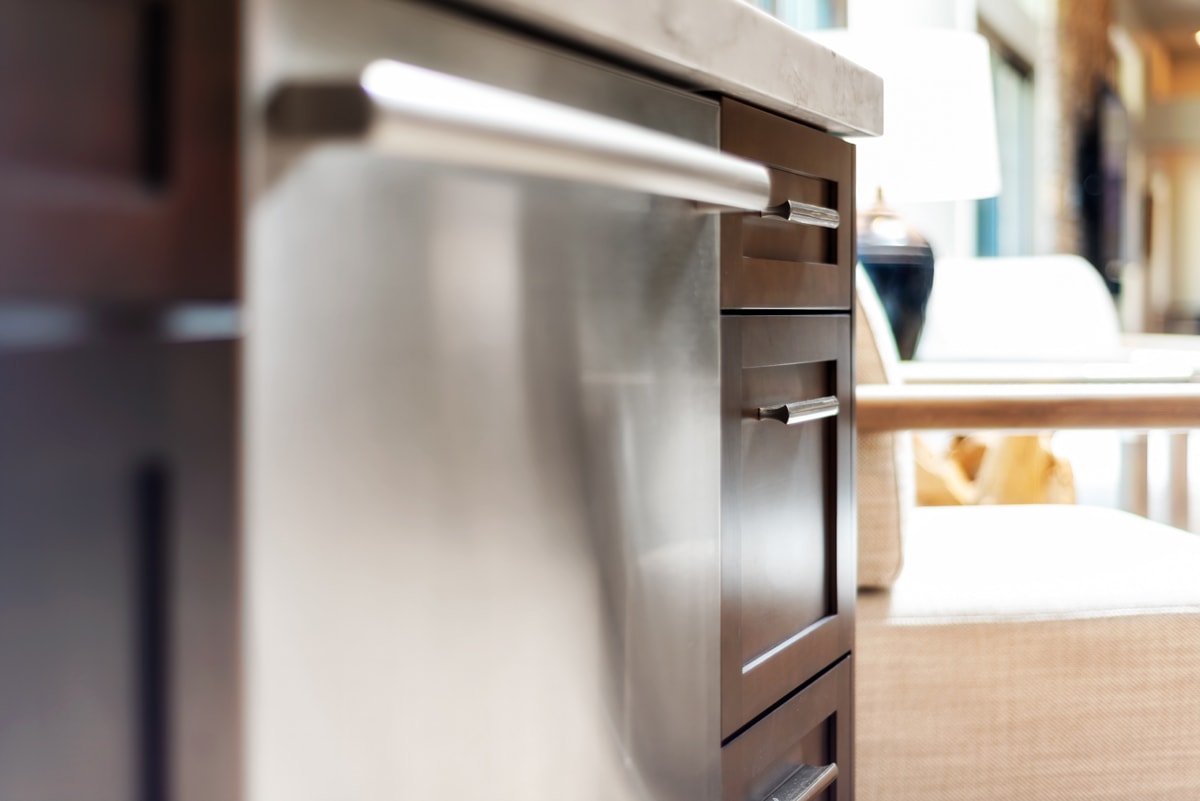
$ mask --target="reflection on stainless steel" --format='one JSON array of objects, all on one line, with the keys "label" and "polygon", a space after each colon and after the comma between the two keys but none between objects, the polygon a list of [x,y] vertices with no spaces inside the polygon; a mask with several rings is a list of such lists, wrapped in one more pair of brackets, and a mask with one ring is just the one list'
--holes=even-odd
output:
[{"label": "reflection on stainless steel", "polygon": [[777,420],[788,425],[794,425],[820,419],[836,416],[839,412],[840,405],[836,396],[826,396],[810,400],[801,401],[770,407],[759,407],[758,412],[758,418],[762,420]]},{"label": "reflection on stainless steel", "polygon": [[[489,798],[557,801],[566,792],[584,799],[714,801],[720,796],[718,683],[720,410],[716,219],[683,200],[577,182],[381,157],[375,147],[352,143],[311,148],[252,202],[248,228],[245,544],[247,799],[426,798],[460,793],[465,770],[485,778]],[[485,52],[495,74],[531,93],[550,83],[559,99],[659,129],[659,117],[690,122],[672,132],[715,147],[716,104],[543,51],[494,42],[471,26],[425,7],[386,3],[386,19],[395,24],[397,57],[453,71],[453,53],[467,72]],[[268,161],[277,143],[256,129],[248,150]]]},{"label": "reflection on stainless steel", "polygon": [[840,228],[840,216],[837,210],[830,208],[789,200],[782,203],[765,209],[761,212],[761,216],[781,219],[789,222],[833,229]]}]

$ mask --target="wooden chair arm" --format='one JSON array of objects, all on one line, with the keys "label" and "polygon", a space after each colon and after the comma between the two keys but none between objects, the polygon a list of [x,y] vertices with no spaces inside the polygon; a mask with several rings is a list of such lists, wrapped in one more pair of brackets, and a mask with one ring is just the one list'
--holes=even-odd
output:
[{"label": "wooden chair arm", "polygon": [[1121,344],[1124,349],[1138,351],[1151,351],[1158,350],[1195,353],[1200,351],[1200,336],[1179,334],[1137,333],[1123,333],[1121,337]]},{"label": "wooden chair arm", "polygon": [[1150,383],[1154,384],[1184,382],[1198,379],[1197,367],[1200,363],[1200,351],[1190,353],[1187,359],[1166,358],[1141,361],[1073,362],[934,362],[908,361],[899,363],[899,376],[904,384],[998,384],[1015,383],[1038,384],[1087,383]]},{"label": "wooden chair arm", "polygon": [[860,385],[856,390],[857,426],[861,431],[938,430],[961,431],[991,429],[1038,431],[1064,429],[1179,429],[1200,428],[1200,384],[1097,383],[1093,384],[999,384]]}]

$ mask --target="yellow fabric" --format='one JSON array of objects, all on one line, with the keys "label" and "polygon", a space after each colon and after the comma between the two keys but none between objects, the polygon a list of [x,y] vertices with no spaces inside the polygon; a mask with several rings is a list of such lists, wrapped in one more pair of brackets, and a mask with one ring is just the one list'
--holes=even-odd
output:
[{"label": "yellow fabric", "polygon": [[935,453],[917,436],[914,444],[917,485],[917,504],[925,506],[1011,504],[1070,504],[1075,502],[1073,471],[1068,461],[1054,454],[1047,434],[1035,435],[977,435],[955,438],[945,455]]},{"label": "yellow fabric", "polygon": [[916,476],[917,504],[924,506],[946,506],[969,505],[975,502],[976,493],[972,478],[964,467],[964,463],[952,455],[946,456],[937,453],[926,444],[923,438],[914,435],[914,457]]}]

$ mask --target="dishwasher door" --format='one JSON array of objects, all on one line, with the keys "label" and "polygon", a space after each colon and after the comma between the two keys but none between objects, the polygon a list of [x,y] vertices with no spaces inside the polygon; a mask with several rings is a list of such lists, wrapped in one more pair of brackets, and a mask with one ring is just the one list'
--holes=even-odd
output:
[{"label": "dishwasher door", "polygon": [[245,414],[244,541],[246,799],[428,799],[463,794],[524,801],[719,798],[719,326],[716,217],[688,200],[540,174],[538,167],[510,170],[401,156],[359,138],[298,141],[267,129],[271,93],[294,75],[327,84],[356,79],[369,60],[387,57],[587,109],[715,147],[717,105],[424,6],[393,3],[260,4],[251,18],[252,120],[247,133]]}]

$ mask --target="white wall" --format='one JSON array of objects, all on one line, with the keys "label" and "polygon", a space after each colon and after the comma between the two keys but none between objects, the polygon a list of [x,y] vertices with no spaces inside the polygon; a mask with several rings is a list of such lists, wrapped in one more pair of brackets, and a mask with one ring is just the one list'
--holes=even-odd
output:
[{"label": "white wall", "polygon": [[1121,0],[1114,5],[1115,21],[1131,35],[1139,49],[1140,60],[1133,57],[1129,47],[1117,40],[1122,98],[1135,124],[1135,134],[1140,153],[1130,160],[1128,181],[1132,187],[1136,178],[1151,199],[1152,218],[1150,228],[1136,244],[1148,245],[1149,255],[1145,271],[1147,324],[1154,328],[1164,315],[1200,316],[1200,229],[1196,223],[1200,216],[1200,98],[1173,94],[1194,81],[1200,85],[1200,75],[1192,75],[1189,65],[1173,63],[1161,46],[1148,46],[1145,37],[1151,33],[1137,0]]},{"label": "white wall", "polygon": [[916,0],[901,2],[894,0],[848,0],[848,25],[852,28],[942,27],[976,30],[976,0]]},{"label": "white wall", "polygon": [[1167,173],[1171,183],[1171,298],[1170,309],[1175,315],[1200,316],[1200,223],[1200,161],[1200,152],[1191,150],[1171,155],[1167,160],[1168,168]]},{"label": "white wall", "polygon": [[1152,160],[1148,182],[1153,220],[1149,232],[1149,256],[1146,275],[1146,293],[1148,330],[1161,330],[1161,324],[1171,304],[1172,263],[1171,246],[1173,234],[1170,210],[1172,206],[1172,182],[1165,166],[1158,160]]},{"label": "white wall", "polygon": [[[1187,98],[1163,102],[1153,102],[1148,105],[1143,130],[1146,147],[1161,175],[1161,186],[1155,199],[1165,198],[1167,202],[1158,202],[1153,206],[1155,214],[1152,244],[1154,261],[1170,265],[1159,270],[1167,275],[1169,296],[1151,299],[1151,304],[1169,315],[1192,317],[1200,315],[1200,226],[1197,222],[1200,218],[1200,99]],[[1157,235],[1162,228],[1169,228],[1169,234]]]},{"label": "white wall", "polygon": [[1153,103],[1147,108],[1146,121],[1146,137],[1148,145],[1158,148],[1170,148],[1183,147],[1200,148],[1200,98]]}]

